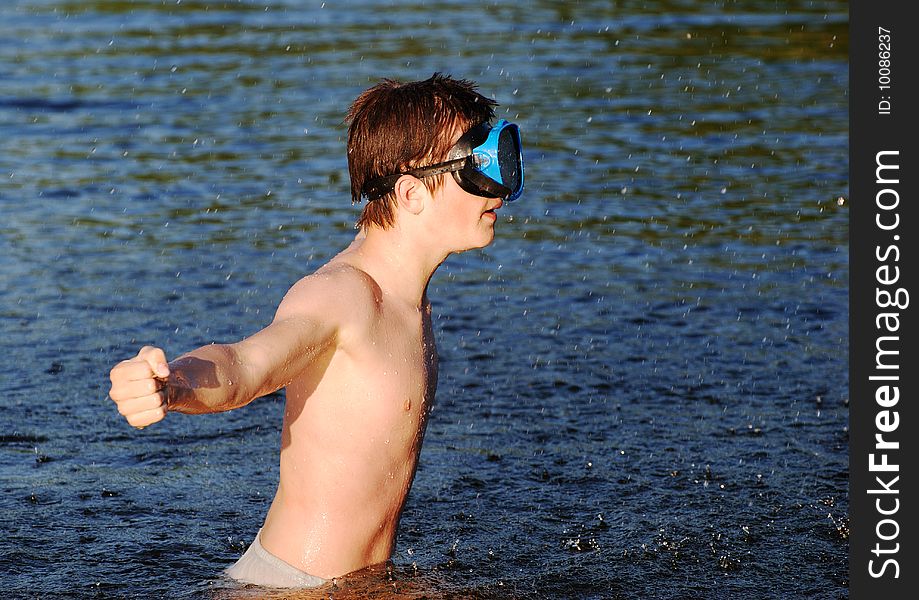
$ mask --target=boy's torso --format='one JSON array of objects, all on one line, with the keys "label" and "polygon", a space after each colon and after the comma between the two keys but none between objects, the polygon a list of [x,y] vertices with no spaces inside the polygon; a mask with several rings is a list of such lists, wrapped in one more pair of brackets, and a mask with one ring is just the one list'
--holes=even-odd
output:
[{"label": "boy's torso", "polygon": [[389,559],[400,513],[412,481],[437,378],[437,358],[428,303],[421,311],[377,293],[373,302],[354,299],[354,319],[362,324],[288,385],[282,438],[279,488],[261,535],[265,548],[292,565],[314,575],[329,578]]}]

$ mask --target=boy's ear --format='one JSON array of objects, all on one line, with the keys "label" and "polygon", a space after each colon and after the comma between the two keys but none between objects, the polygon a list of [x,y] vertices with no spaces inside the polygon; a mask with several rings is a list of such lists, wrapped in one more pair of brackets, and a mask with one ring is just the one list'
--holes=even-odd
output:
[{"label": "boy's ear", "polygon": [[426,200],[430,193],[424,184],[419,178],[409,175],[403,175],[397,181],[394,188],[397,204],[412,214],[418,215],[423,211]]}]

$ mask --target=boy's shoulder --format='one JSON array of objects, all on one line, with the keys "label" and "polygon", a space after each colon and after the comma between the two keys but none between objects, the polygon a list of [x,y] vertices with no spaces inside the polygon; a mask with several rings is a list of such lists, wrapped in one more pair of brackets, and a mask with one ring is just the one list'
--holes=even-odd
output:
[{"label": "boy's shoulder", "polygon": [[361,316],[371,317],[378,312],[382,301],[382,290],[373,278],[363,270],[343,261],[332,261],[296,282],[285,295],[278,308],[278,317],[295,316],[320,318],[324,320],[339,318],[342,322],[360,320]]}]

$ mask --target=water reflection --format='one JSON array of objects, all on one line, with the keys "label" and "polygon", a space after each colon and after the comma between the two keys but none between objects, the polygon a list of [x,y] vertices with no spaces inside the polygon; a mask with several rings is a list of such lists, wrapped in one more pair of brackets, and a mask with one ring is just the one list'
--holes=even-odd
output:
[{"label": "water reflection", "polygon": [[[244,335],[266,324],[287,287],[350,241],[358,208],[351,207],[344,151],[344,109],[357,92],[382,76],[418,79],[438,69],[477,80],[524,131],[528,177],[527,196],[501,215],[496,243],[485,251],[451,258],[432,283],[442,367],[439,398],[400,535],[393,581],[377,574],[343,584],[336,596],[384,593],[453,597],[698,595],[700,590],[795,597],[817,587],[845,594],[847,251],[847,5],[843,2],[615,2],[502,4],[358,2],[345,9],[322,2],[106,1],[20,0],[0,7],[0,321],[8,333],[0,348],[23,376],[0,380],[0,410],[13,429],[0,436],[0,475],[11,489],[1,507],[9,517],[4,585],[14,594],[53,594],[87,581],[75,594],[196,596],[220,590],[212,575],[236,559],[261,520],[275,483],[280,398],[269,398],[238,413],[177,421],[139,436],[125,432],[105,401],[102,373],[139,344],[155,341],[174,351]],[[801,565],[795,581],[781,579],[792,546]]]}]

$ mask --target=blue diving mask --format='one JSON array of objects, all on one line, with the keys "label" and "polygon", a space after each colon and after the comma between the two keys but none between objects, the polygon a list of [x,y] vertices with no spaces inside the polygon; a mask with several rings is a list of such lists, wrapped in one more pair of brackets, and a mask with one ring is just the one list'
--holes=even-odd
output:
[{"label": "blue diving mask", "polygon": [[515,200],[523,193],[524,171],[519,130],[518,125],[500,119],[493,127],[485,121],[469,129],[451,149],[445,162],[409,170],[370,180],[363,185],[362,194],[372,201],[379,199],[393,190],[396,182],[403,174],[421,178],[451,172],[458,185],[467,192],[482,197],[499,198],[507,202]]}]

